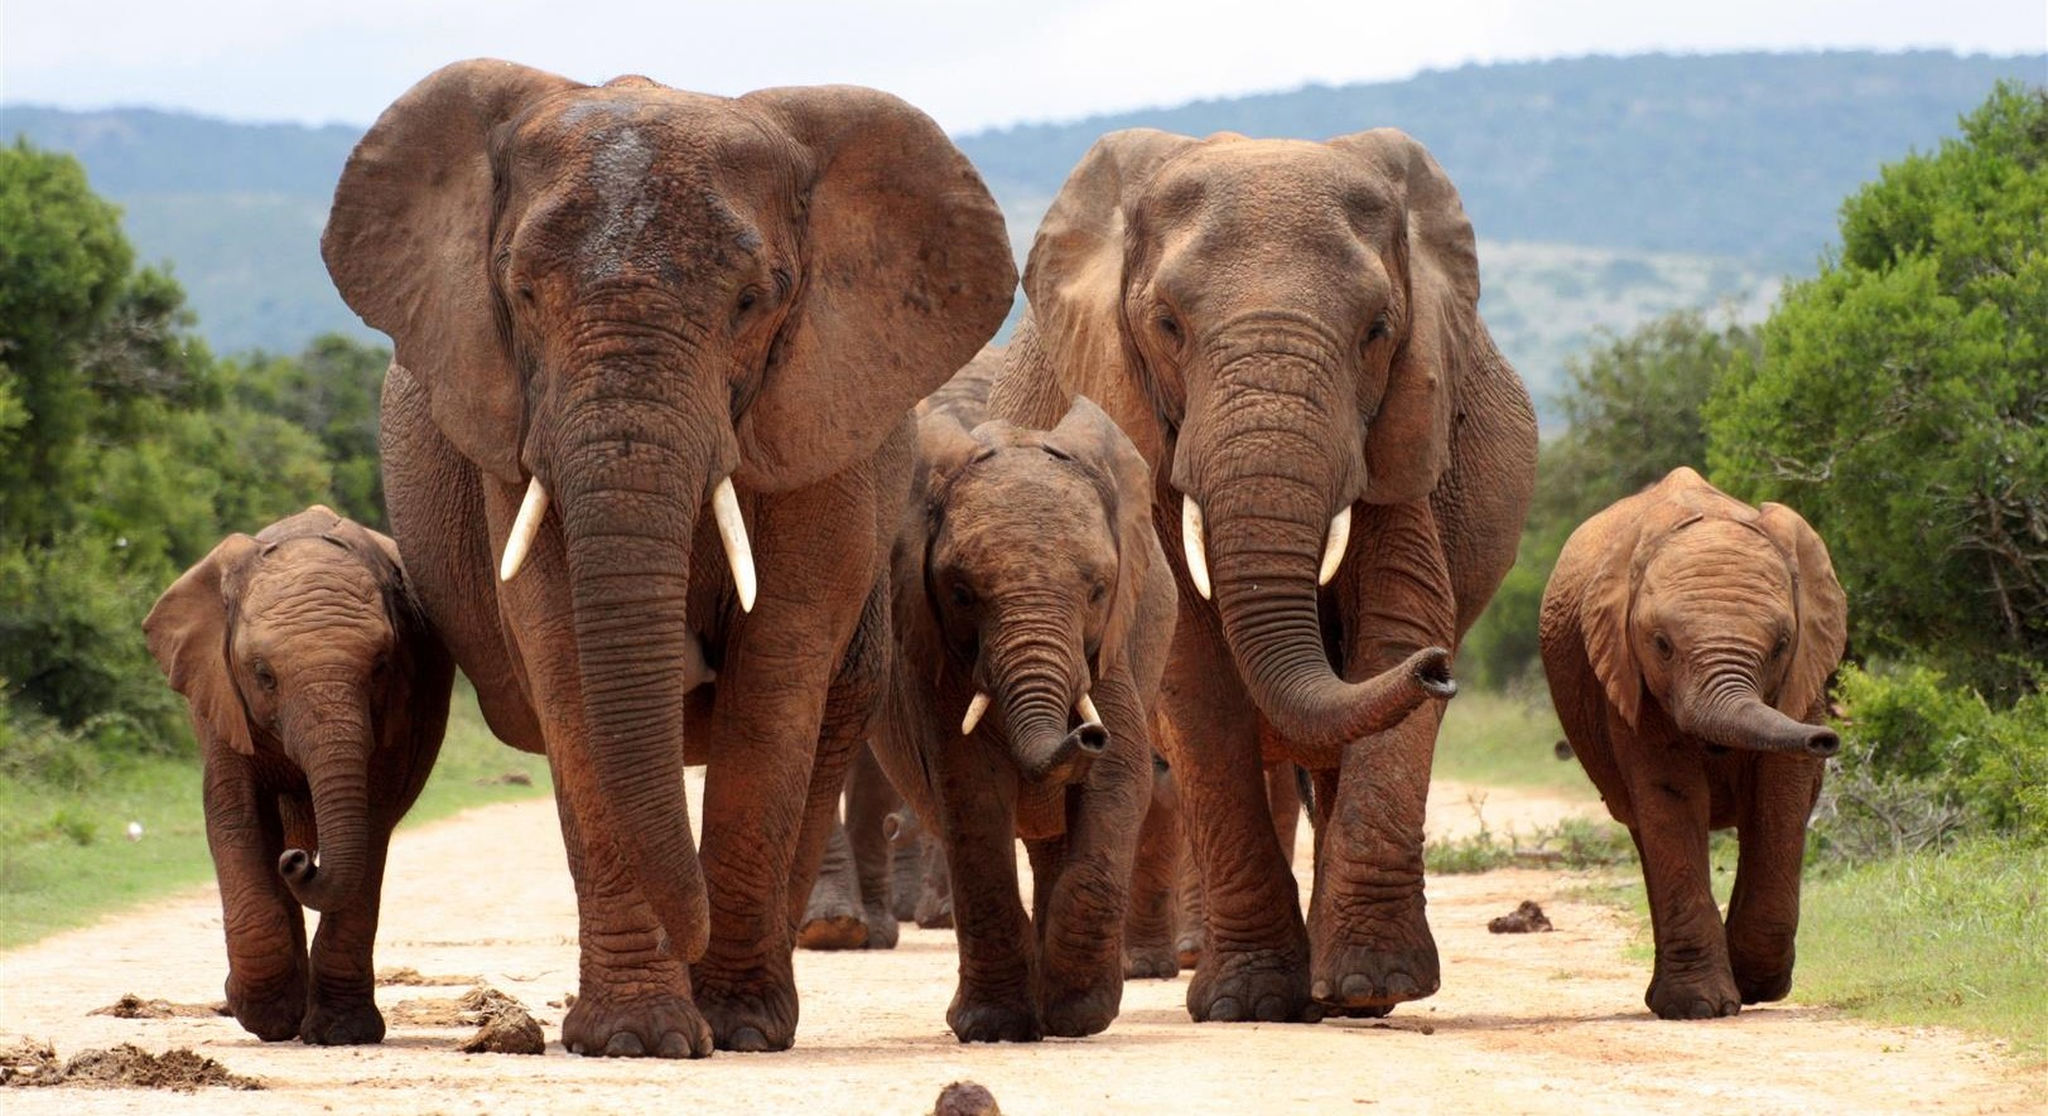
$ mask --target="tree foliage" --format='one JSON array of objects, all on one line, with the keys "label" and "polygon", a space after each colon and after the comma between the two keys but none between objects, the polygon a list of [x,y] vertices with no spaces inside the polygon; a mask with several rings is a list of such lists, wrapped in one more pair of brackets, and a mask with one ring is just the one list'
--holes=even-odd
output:
[{"label": "tree foliage", "polygon": [[1924,657],[1957,678],[2009,697],[2040,684],[2048,657],[2048,90],[2007,84],[1963,121],[1961,137],[1892,165],[1842,206],[1843,249],[1811,279],[1792,285],[1763,329],[1762,354],[1737,363],[1708,406],[1713,475],[1744,498],[1781,500],[1798,508],[1827,540],[1850,599],[1852,630],[1860,650]]},{"label": "tree foliage", "polygon": [[20,144],[0,150],[0,699],[0,754],[26,739],[47,762],[53,738],[118,747],[175,747],[185,736],[178,705],[143,648],[139,622],[164,586],[230,531],[251,531],[317,501],[374,525],[383,523],[375,431],[378,385],[389,354],[343,337],[319,337],[297,358],[256,355],[237,361],[218,361],[198,339],[182,288],[163,270],[135,269],[114,208],[94,196],[75,160]]}]

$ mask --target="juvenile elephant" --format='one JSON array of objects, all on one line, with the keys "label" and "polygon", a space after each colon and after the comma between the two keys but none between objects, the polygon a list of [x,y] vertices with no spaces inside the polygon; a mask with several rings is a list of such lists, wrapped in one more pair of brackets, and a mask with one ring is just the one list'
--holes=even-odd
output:
[{"label": "juvenile elephant", "polygon": [[[381,406],[384,477],[394,532],[426,605],[501,739],[549,757],[579,909],[580,994],[561,1026],[565,1047],[583,1054],[684,1056],[790,1047],[798,1020],[791,945],[850,752],[880,696],[889,646],[886,565],[907,482],[911,406],[973,355],[1006,316],[1016,277],[1000,212],[971,166],[930,118],[892,96],[856,87],[781,88],[728,98],[682,92],[636,76],[593,87],[511,63],[479,59],[438,70],[388,107],[351,155],[337,188],[322,252],[343,299],[396,347]],[[700,860],[680,777],[687,762],[708,762]]]},{"label": "juvenile elephant", "polygon": [[[968,431],[940,399],[921,417],[917,478],[895,554],[896,627],[901,650],[896,704],[876,753],[919,815],[933,821],[946,854],[959,950],[959,984],[946,1018],[960,1041],[1036,1041],[1044,1035],[1078,1036],[1101,1032],[1117,1014],[1124,979],[1122,937],[1135,849],[1153,778],[1149,717],[1173,624],[1173,586],[1163,553],[1148,523],[1150,472],[1108,416],[1083,398],[1046,431],[990,421]],[[1021,902],[1014,848],[1024,838],[1035,881],[1031,916]]]},{"label": "juvenile elephant", "polygon": [[[255,535],[232,534],[163,593],[143,624],[148,646],[176,690],[186,698],[203,753],[205,826],[221,892],[229,965],[225,997],[239,1024],[266,1042],[299,1037],[311,1045],[377,1043],[386,1029],[374,1002],[373,950],[388,837],[424,786],[443,739],[453,674],[452,660],[425,621],[390,540],[317,505]],[[322,912],[309,960],[301,905]]]},{"label": "juvenile elephant", "polygon": [[[1741,1004],[1779,1000],[1790,990],[1806,824],[1838,737],[1826,726],[1825,685],[1845,650],[1846,603],[1823,542],[1794,510],[1771,502],[1755,509],[1720,492],[1689,468],[1680,468],[1641,493],[1618,502],[1577,528],[1560,555],[1543,600],[1540,635],[1545,672],[1568,742],[1616,819],[1628,827],[1641,857],[1653,922],[1657,962],[1645,1002],[1662,1019],[1735,1015]],[[1707,833],[1731,825],[1739,832],[1739,864],[1724,929],[1710,886]]]},{"label": "juvenile elephant", "polygon": [[[1511,566],[1533,487],[1537,427],[1525,387],[1496,349],[1478,314],[1479,278],[1472,230],[1449,178],[1418,142],[1390,128],[1315,143],[1131,130],[1103,136],[1069,177],[1038,230],[1023,281],[1029,302],[989,401],[992,415],[1026,426],[1051,421],[1077,392],[1101,402],[1155,470],[1152,522],[1176,560],[1181,610],[1160,700],[1174,731],[1163,735],[1205,892],[1208,938],[1186,1002],[1194,1020],[1312,1020],[1329,1011],[1376,1015],[1437,990],[1440,962],[1423,910],[1423,812],[1442,700],[1453,692],[1448,657]],[[1312,772],[1317,843],[1314,891],[1305,927],[1293,875],[1276,839],[1262,770],[1289,759]]]}]

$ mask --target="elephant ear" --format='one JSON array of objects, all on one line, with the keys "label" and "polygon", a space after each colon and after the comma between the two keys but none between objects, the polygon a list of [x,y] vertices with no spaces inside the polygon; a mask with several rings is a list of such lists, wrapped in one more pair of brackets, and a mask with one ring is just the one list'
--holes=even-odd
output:
[{"label": "elephant ear", "polygon": [[1039,344],[1045,348],[1059,381],[1066,384],[1137,384],[1137,370],[1122,326],[1128,214],[1162,165],[1202,141],[1154,129],[1134,128],[1108,133],[1097,140],[1066,180],[1043,219],[1029,255],[1023,282]]},{"label": "elephant ear", "polygon": [[449,65],[422,80],[387,108],[352,152],[339,180],[322,242],[322,256],[341,296],[364,321],[392,337],[395,362],[412,372],[425,386],[436,425],[465,456],[508,484],[524,479],[519,457],[524,398],[490,280],[489,250],[495,187],[490,149],[492,132],[547,95],[582,87],[564,77],[497,60],[473,60]]},{"label": "elephant ear", "polygon": [[1015,296],[1016,273],[1001,212],[972,165],[930,118],[896,97],[857,86],[763,89],[738,100],[776,120],[810,155],[813,176],[807,184],[804,275],[760,390],[738,426],[742,483],[768,490],[785,490],[820,481],[880,444],[900,417],[971,359],[1000,326]]},{"label": "elephant ear", "polygon": [[[1629,630],[1635,586],[1636,555],[1643,536],[1640,509],[1628,506],[1644,500],[1639,495],[1612,507],[1580,527],[1578,532],[1597,532],[1589,537],[1597,540],[1580,601],[1579,625],[1584,638],[1586,655],[1611,704],[1631,728],[1638,723],[1643,685],[1640,664],[1636,661]],[[1577,538],[1567,542],[1568,551]]]},{"label": "elephant ear", "polygon": [[238,533],[229,536],[177,580],[159,597],[143,624],[147,646],[174,689],[186,698],[202,743],[223,745],[245,755],[254,753],[247,712],[233,680],[229,657],[229,581],[263,545],[252,537]]},{"label": "elephant ear", "polygon": [[1826,546],[1804,518],[1784,504],[1762,503],[1757,524],[1785,553],[1796,575],[1795,604],[1798,625],[1793,658],[1779,692],[1778,711],[1797,719],[1807,719],[1821,703],[1829,675],[1836,669],[1846,649],[1846,596],[1836,576]]},{"label": "elephant ear", "polygon": [[1150,469],[1134,445],[1108,414],[1085,396],[1076,396],[1066,415],[1043,441],[1086,467],[1102,495],[1105,514],[1116,535],[1118,566],[1111,607],[1100,639],[1096,659],[1096,678],[1105,677],[1126,661],[1125,650],[1149,576],[1152,488]]},{"label": "elephant ear", "polygon": [[1478,313],[1480,286],[1474,234],[1456,190],[1440,166],[1420,143],[1398,129],[1382,128],[1333,139],[1330,145],[1364,160],[1391,185],[1405,209],[1408,315],[1406,334],[1392,358],[1389,378],[1365,448],[1368,475],[1366,499],[1375,503],[1401,503],[1420,499],[1434,490],[1450,459],[1450,432],[1455,392],[1466,371],[1492,348]]}]

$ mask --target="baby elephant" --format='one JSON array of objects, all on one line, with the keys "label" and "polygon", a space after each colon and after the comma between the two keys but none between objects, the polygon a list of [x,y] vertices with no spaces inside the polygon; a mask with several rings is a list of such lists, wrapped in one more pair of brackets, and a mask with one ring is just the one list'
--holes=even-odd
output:
[{"label": "baby elephant", "polygon": [[[1823,542],[1797,513],[1777,503],[1753,508],[1718,491],[1691,469],[1680,468],[1639,494],[1620,501],[1577,528],[1560,555],[1543,601],[1540,635],[1543,661],[1556,708],[1570,745],[1616,819],[1628,827],[1641,857],[1653,921],[1656,962],[1645,1002],[1662,1019],[1707,1018],[1736,1014],[1742,1004],[1783,999],[1791,982],[1806,822],[1838,738],[1825,724],[1825,684],[1844,652],[1846,604]],[[1708,830],[1731,826],[1739,833],[1739,863],[1724,929],[1709,885]]]},{"label": "baby elephant", "polygon": [[[1087,399],[1078,399],[1055,429],[1040,432],[993,420],[967,430],[940,391],[920,417],[917,478],[893,565],[900,658],[893,708],[878,739],[877,755],[919,815],[935,822],[950,870],[960,978],[947,1021],[961,1041],[1036,1041],[1044,1035],[1079,1036],[1103,1031],[1117,1014],[1124,980],[1122,938],[1137,839],[1154,780],[1149,720],[1174,622],[1174,584],[1150,521],[1151,481],[1146,463],[1107,415]],[[1014,846],[1024,838],[1035,882],[1031,917],[1021,904]]]},{"label": "baby elephant", "polygon": [[[267,1042],[298,1037],[314,1045],[377,1043],[385,1026],[374,1002],[373,948],[388,836],[418,795],[436,758],[445,728],[454,667],[411,597],[393,541],[317,505],[250,536],[232,534],[162,594],[144,624],[149,647],[175,689],[186,698],[204,754],[204,815],[222,898],[229,964],[226,999],[240,1025]],[[322,912],[309,960],[300,904]]]}]

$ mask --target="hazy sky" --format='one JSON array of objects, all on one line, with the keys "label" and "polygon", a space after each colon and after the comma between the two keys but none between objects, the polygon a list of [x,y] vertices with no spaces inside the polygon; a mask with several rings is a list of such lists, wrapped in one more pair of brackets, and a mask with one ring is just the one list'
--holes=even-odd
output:
[{"label": "hazy sky", "polygon": [[662,2],[590,0],[0,0],[0,99],[85,107],[148,104],[245,119],[365,123],[415,80],[443,63],[480,54],[514,59],[591,82],[636,71],[677,86],[730,95],[766,85],[844,81],[883,87],[917,103],[953,131],[1322,82],[1392,79],[1469,62],[1644,51],[1933,47],[2006,54],[2048,50],[2048,4],[2041,0],[1531,0],[1094,0],[925,0]]}]

